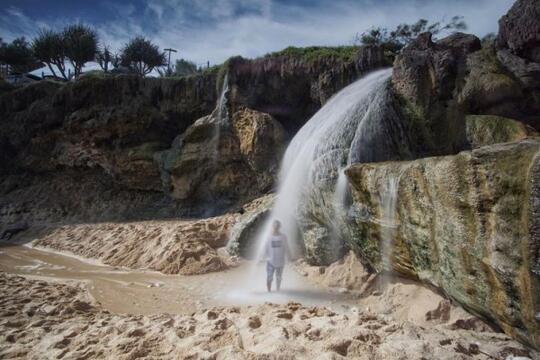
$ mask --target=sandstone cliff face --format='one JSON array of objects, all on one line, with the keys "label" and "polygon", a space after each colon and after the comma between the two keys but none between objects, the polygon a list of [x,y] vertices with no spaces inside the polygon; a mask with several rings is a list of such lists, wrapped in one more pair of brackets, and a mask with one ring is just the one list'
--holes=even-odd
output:
[{"label": "sandstone cliff face", "polygon": [[[493,320],[506,332],[536,346],[540,346],[540,236],[538,227],[540,206],[540,141],[532,139],[489,146],[451,156],[420,159],[410,162],[391,162],[375,164],[355,164],[346,171],[351,184],[354,201],[350,211],[355,236],[348,239],[348,245],[359,254],[372,267],[380,270],[387,266],[403,274],[435,285],[469,309]],[[384,222],[384,187],[389,177],[399,178],[395,218],[389,220],[397,225],[388,232],[389,225]],[[389,241],[392,245],[387,248],[390,265],[382,263],[384,244]]]},{"label": "sandstone cliff face", "polygon": [[[385,65],[382,53],[375,48],[365,48],[349,60],[328,56],[312,61],[284,56],[247,60],[237,58],[229,61],[219,69],[180,79],[139,78],[131,76],[88,76],[67,84],[44,81],[18,89],[7,90],[0,95],[0,123],[3,130],[0,136],[0,174],[12,176],[13,173],[56,177],[59,173],[82,174],[89,171],[104,183],[112,182],[118,190],[138,192],[151,198],[161,194],[166,205],[165,212],[174,213],[182,204],[190,208],[203,197],[205,201],[200,207],[219,197],[225,199],[222,205],[239,203],[271,189],[283,144],[331,95],[367,71]],[[225,73],[229,74],[230,94],[227,108],[233,118],[219,141],[219,149],[231,152],[218,161],[223,165],[218,172],[211,169],[209,155],[213,140],[211,132],[205,132],[201,123],[191,128],[196,120],[211,113],[216,104]],[[157,160],[162,152],[176,147],[175,138],[188,138],[197,133],[204,138],[190,143],[193,160],[194,172],[202,176],[210,184],[200,183],[196,176],[185,181],[180,174],[186,166],[174,167],[175,176],[164,175]],[[166,199],[168,195],[183,201],[172,207]],[[204,188],[210,189],[207,195],[199,196]],[[172,183],[176,183],[174,191],[169,191]],[[283,133],[282,126],[290,133]]]},{"label": "sandstone cliff face", "polygon": [[280,121],[290,134],[294,134],[331,96],[363,75],[373,70],[390,65],[381,48],[373,46],[364,46],[359,48],[355,56],[351,59],[345,59],[335,56],[324,56],[313,59],[306,59],[300,56],[290,56],[284,55],[272,56],[251,60],[236,58],[231,59],[228,65],[231,82],[231,103],[234,110],[236,105],[245,106],[270,114]]}]

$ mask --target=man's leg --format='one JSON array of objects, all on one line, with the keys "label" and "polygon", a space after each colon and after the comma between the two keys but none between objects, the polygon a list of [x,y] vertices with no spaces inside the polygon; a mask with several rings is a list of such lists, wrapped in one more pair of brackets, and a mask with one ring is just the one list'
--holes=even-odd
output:
[{"label": "man's leg", "polygon": [[279,267],[275,268],[276,274],[276,287],[277,291],[280,291],[281,284],[283,271],[284,267],[282,266],[283,267]]},{"label": "man's leg", "polygon": [[274,272],[275,269],[272,264],[269,263],[271,262],[267,262],[267,291],[270,292],[271,292],[271,288]]}]

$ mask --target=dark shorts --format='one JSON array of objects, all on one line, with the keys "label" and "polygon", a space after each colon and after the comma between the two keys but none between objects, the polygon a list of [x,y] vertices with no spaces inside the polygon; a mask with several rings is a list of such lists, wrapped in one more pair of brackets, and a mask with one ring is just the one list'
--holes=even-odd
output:
[{"label": "dark shorts", "polygon": [[283,271],[284,267],[277,267],[273,266],[270,262],[267,262],[267,281],[270,282],[273,280],[274,272],[276,273],[276,279],[279,281],[281,281]]}]

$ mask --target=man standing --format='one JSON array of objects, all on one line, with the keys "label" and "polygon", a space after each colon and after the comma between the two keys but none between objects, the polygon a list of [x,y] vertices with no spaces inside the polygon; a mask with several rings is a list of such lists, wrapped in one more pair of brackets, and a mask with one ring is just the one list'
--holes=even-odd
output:
[{"label": "man standing", "polygon": [[283,271],[285,263],[285,257],[288,252],[287,237],[280,232],[281,223],[277,220],[274,220],[272,228],[272,232],[265,245],[265,256],[267,260],[267,289],[270,293],[274,274],[276,274],[276,290],[279,291],[280,289]]}]

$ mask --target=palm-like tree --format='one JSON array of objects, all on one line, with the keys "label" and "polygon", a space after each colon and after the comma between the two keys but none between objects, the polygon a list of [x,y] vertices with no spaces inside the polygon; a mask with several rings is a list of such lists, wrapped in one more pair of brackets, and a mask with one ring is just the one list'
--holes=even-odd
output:
[{"label": "palm-like tree", "polygon": [[159,47],[143,37],[136,37],[126,44],[121,53],[121,64],[129,68],[140,76],[143,77],[150,73],[154,68],[167,65],[165,54],[159,51]]},{"label": "palm-like tree", "polygon": [[10,44],[4,43],[0,40],[0,63],[8,65],[13,73],[24,73],[32,71],[43,66],[34,56],[30,45],[23,36],[14,40]]},{"label": "palm-like tree", "polygon": [[32,49],[36,58],[41,61],[47,64],[52,74],[56,77],[57,75],[54,69],[53,64],[57,68],[63,78],[67,80],[65,64],[66,58],[66,45],[64,40],[62,34],[51,30],[40,30],[37,36],[32,43]]},{"label": "palm-like tree", "polygon": [[82,24],[76,24],[65,27],[62,34],[66,51],[66,56],[70,61],[73,68],[75,77],[81,74],[82,68],[86,62],[93,61],[98,51],[98,38],[96,32],[90,28]]},{"label": "palm-like tree", "polygon": [[95,57],[95,61],[98,63],[102,70],[106,73],[109,71],[109,64],[110,64],[114,67],[115,67],[115,63],[117,56],[113,54],[108,46],[104,46],[103,49],[98,50]]}]

